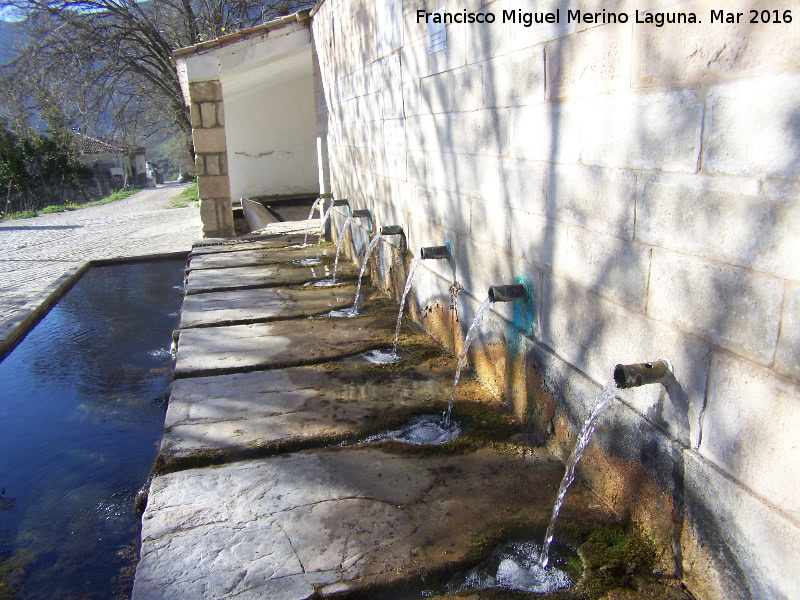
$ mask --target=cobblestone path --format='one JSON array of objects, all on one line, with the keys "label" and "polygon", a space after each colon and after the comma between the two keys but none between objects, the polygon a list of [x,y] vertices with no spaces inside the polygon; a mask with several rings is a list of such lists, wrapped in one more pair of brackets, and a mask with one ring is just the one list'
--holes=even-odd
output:
[{"label": "cobblestone path", "polygon": [[125,199],[100,206],[0,223],[0,329],[21,309],[28,308],[42,299],[42,295],[55,280],[90,260],[190,250],[192,243],[201,237],[201,222],[197,206],[168,210],[169,200],[185,189],[186,185],[168,184],[154,189],[145,189]]}]

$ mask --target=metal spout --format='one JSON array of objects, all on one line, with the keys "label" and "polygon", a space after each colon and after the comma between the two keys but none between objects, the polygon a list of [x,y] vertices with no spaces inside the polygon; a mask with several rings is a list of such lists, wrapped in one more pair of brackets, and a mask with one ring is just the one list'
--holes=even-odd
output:
[{"label": "metal spout", "polygon": [[400,235],[403,233],[403,229],[401,225],[390,225],[386,226],[382,226],[380,229],[380,233],[382,236],[393,235]]},{"label": "metal spout", "polygon": [[367,218],[371,219],[372,218],[370,210],[366,209],[358,209],[360,210],[355,210],[351,212],[352,217],[357,218]]},{"label": "metal spout", "polygon": [[421,247],[421,259],[450,259],[450,252],[448,246],[435,246],[431,247]]},{"label": "metal spout", "polygon": [[513,302],[513,301],[527,298],[527,291],[524,285],[520,284],[514,284],[510,285],[505,285],[491,286],[489,289],[488,294],[492,302]]},{"label": "metal spout", "polygon": [[347,206],[349,209],[349,200],[347,199],[338,199],[332,201],[332,206]]},{"label": "metal spout", "polygon": [[614,379],[618,388],[622,389],[657,383],[662,383],[666,376],[672,372],[671,364],[665,359],[661,358],[656,361],[626,365],[619,364],[614,367]]}]

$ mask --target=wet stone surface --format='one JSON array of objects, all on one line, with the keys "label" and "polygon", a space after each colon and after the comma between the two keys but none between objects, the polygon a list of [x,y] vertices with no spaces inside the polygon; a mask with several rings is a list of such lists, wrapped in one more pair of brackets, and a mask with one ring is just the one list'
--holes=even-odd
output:
[{"label": "wet stone surface", "polygon": [[[476,566],[465,561],[485,534],[507,521],[522,520],[543,536],[564,466],[547,451],[509,438],[524,435],[484,389],[467,377],[460,385],[453,418],[465,418],[465,436],[443,448],[402,444],[390,439],[364,445],[368,435],[402,426],[414,414],[441,414],[454,376],[455,361],[406,319],[400,339],[402,361],[373,365],[355,356],[367,350],[392,346],[398,305],[365,287],[364,313],[349,320],[318,316],[323,310],[351,305],[356,269],[345,260],[338,266],[345,283],[323,288],[302,285],[332,276],[333,256],[311,268],[284,261],[307,250],[271,248],[298,240],[293,236],[256,242],[243,252],[231,244],[195,249],[178,340],[177,360],[162,444],[143,517],[142,548],[133,593],[133,600],[200,598],[262,598],[295,599],[363,592],[365,586],[391,586],[426,573]],[[560,515],[564,523],[586,528],[618,519],[593,495],[574,483]],[[252,261],[268,255],[281,256],[281,263],[253,265]]]},{"label": "wet stone surface", "polygon": [[319,248],[313,246],[305,248],[289,249],[278,248],[266,249],[248,249],[243,248],[237,251],[210,253],[189,257],[189,268],[193,270],[249,266],[270,265],[284,263],[291,263],[308,259],[333,257],[336,249],[331,246],[327,245]]},{"label": "wet stone surface", "polygon": [[167,470],[177,461],[195,458],[206,461],[256,450],[260,447],[276,448],[283,442],[319,439],[320,443],[358,433],[375,424],[378,419],[393,411],[410,408],[428,407],[441,400],[448,392],[448,380],[454,367],[454,360],[431,364],[427,362],[410,370],[374,377],[374,370],[365,363],[352,363],[332,372],[315,366],[185,379],[174,381],[167,414],[161,454]]},{"label": "wet stone surface", "polygon": [[[154,478],[144,518],[142,556],[133,593],[134,600],[162,598],[268,598],[303,599],[313,596],[316,587],[339,583],[358,584],[384,582],[460,560],[480,533],[500,519],[518,517],[539,521],[546,519],[564,466],[554,459],[532,456],[514,458],[505,453],[488,450],[457,456],[396,456],[379,449],[349,448],[332,451],[314,451],[243,462],[210,469],[193,469]],[[577,488],[563,510],[600,523],[615,518],[590,494]]]},{"label": "wet stone surface", "polygon": [[[288,248],[295,245],[303,245],[304,235],[292,234],[294,235],[277,235],[247,240],[226,240],[215,243],[201,242],[195,245],[190,253],[190,257],[200,256],[198,255],[232,252],[237,252],[243,250],[260,250],[274,248],[281,249]],[[316,235],[309,234],[309,242],[313,242],[315,248],[317,239]]]},{"label": "wet stone surface", "polygon": [[180,327],[185,328],[204,327],[212,325],[238,324],[261,320],[272,320],[321,314],[334,309],[342,309],[352,305],[355,293],[355,284],[350,283],[328,288],[311,287],[251,289],[190,295],[185,298],[182,309]]},{"label": "wet stone surface", "polygon": [[376,311],[348,319],[322,318],[302,318],[295,320],[182,330],[179,338],[175,374],[178,378],[249,370],[277,368],[323,362],[353,355],[370,349],[386,346],[393,339],[394,331],[391,315]]},{"label": "wet stone surface", "polygon": [[[334,257],[327,257],[322,263],[311,266],[305,266],[289,263],[264,266],[248,266],[219,269],[202,269],[189,271],[186,284],[186,293],[191,294],[239,289],[277,287],[301,285],[308,282],[326,279],[333,277]],[[353,265],[342,261],[338,268],[337,278],[345,281],[357,279],[358,271]]]}]

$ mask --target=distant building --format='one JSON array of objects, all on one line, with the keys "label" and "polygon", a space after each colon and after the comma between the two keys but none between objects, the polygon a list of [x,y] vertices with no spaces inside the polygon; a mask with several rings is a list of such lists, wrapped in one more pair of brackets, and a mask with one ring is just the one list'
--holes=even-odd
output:
[{"label": "distant building", "polygon": [[84,135],[80,135],[81,162],[92,170],[96,179],[111,188],[120,188],[126,185],[148,185],[148,176],[145,155],[147,150],[143,147],[126,145],[112,140]]}]

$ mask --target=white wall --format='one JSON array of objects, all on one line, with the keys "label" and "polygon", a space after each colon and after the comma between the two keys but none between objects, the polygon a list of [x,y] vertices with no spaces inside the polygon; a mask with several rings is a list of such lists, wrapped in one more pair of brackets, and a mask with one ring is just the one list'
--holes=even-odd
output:
[{"label": "white wall", "polygon": [[[600,11],[597,0],[450,0],[435,4],[394,0],[326,0],[314,15],[312,28],[317,59],[318,130],[332,194],[349,197],[352,208],[371,208],[377,225],[402,224],[413,255],[423,246],[452,243],[454,264],[434,260],[418,269],[412,294],[424,314],[437,303],[446,306],[453,280],[465,288],[458,301],[460,326],[468,324],[489,285],[509,283],[522,274],[533,282],[536,307],[532,322],[518,324],[508,306],[492,306],[482,330],[494,329],[496,347],[527,349],[559,404],[551,425],[562,415],[574,430],[581,424],[591,400],[619,363],[646,361],[663,354],[673,360],[677,382],[668,392],[656,386],[623,392],[593,441],[625,460],[646,465],[671,490],[687,526],[681,537],[684,575],[699,598],[788,598],[800,588],[800,467],[796,424],[800,415],[800,269],[797,260],[800,214],[800,38],[796,36],[797,1],[737,1],[724,8],[745,14],[739,25],[711,24],[709,11],[722,8],[710,0],[663,2],[623,1],[608,8],[631,16],[627,24],[566,23],[565,10]],[[451,11],[490,11],[499,17],[495,25],[448,25],[446,50],[429,54],[426,24],[417,22],[416,9],[444,6]],[[634,23],[635,13],[657,6],[699,15],[700,23],[659,27]],[[561,24],[524,26],[498,22],[504,9],[561,11]],[[792,10],[793,23],[749,24],[751,10]]]},{"label": "white wall", "polygon": [[310,45],[259,65],[250,65],[230,73],[222,72],[221,79],[225,104],[225,125],[232,198],[310,193],[317,193],[318,187],[315,111]]}]

